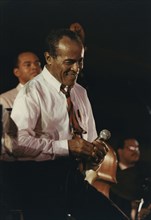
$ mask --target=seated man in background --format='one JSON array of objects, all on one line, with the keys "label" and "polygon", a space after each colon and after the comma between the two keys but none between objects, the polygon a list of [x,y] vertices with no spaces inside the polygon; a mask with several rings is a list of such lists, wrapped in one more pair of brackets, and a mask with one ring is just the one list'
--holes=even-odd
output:
[{"label": "seated man in background", "polygon": [[23,52],[19,53],[14,62],[14,67],[13,71],[14,75],[18,78],[19,83],[16,88],[10,90],[4,93],[0,94],[0,104],[2,104],[4,108],[12,108],[14,101],[18,93],[23,86],[23,85],[41,72],[41,66],[40,61],[38,57],[35,53],[28,51]]},{"label": "seated man in background", "polygon": [[133,137],[122,137],[117,148],[118,163],[117,174],[117,184],[112,185],[110,192],[110,197],[121,209],[121,210],[125,213],[133,220],[137,219],[137,217],[139,206],[143,201],[144,192],[143,191],[143,185],[145,178],[149,175],[148,171],[144,165],[140,162],[140,147],[139,143],[137,139]]}]

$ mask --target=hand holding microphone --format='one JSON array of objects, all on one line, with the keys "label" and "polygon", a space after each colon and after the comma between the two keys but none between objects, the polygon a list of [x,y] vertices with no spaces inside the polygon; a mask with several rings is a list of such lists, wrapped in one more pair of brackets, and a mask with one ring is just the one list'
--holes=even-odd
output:
[{"label": "hand holding microphone", "polygon": [[103,160],[109,149],[106,143],[106,142],[111,136],[110,130],[109,132],[107,129],[103,129],[100,133],[97,139],[93,141],[93,146],[94,144],[92,155],[93,159],[93,163],[94,165],[99,163],[99,162],[103,161]]}]

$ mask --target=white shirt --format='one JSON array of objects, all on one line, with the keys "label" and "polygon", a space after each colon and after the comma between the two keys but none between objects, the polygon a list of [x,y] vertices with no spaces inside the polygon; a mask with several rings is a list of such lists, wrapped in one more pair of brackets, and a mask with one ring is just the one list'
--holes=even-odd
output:
[{"label": "white shirt", "polygon": [[12,108],[13,106],[14,101],[18,93],[24,85],[23,85],[20,83],[19,83],[16,88],[10,90],[1,94],[0,95],[0,104],[2,104],[4,108]]},{"label": "white shirt", "polygon": [[[14,121],[18,127],[18,145],[14,145],[14,151],[20,158],[28,160],[52,160],[58,157],[63,156],[68,156],[69,152],[68,147],[68,142],[72,137],[69,130],[69,120],[67,108],[67,101],[65,96],[60,90],[61,83],[55,79],[45,67],[44,67],[43,71],[37,76],[26,84],[16,97],[13,108],[11,116]],[[76,115],[80,125],[87,133],[83,134],[83,138],[91,142],[97,137],[97,134],[93,115],[91,106],[85,89],[77,83],[76,83],[71,90],[71,99],[73,103],[76,114],[78,110],[80,113],[80,118]]]},{"label": "white shirt", "polygon": [[15,128],[14,125],[15,125],[10,118],[10,112],[8,111],[1,105],[2,111],[2,119],[1,117],[2,123],[2,136],[0,142],[1,140],[1,147],[0,160],[12,161],[16,160],[15,159],[11,153],[12,153],[12,146],[15,142],[14,138],[11,138],[9,134],[10,130],[11,129],[13,128],[14,133],[16,129],[17,132],[16,126]]}]

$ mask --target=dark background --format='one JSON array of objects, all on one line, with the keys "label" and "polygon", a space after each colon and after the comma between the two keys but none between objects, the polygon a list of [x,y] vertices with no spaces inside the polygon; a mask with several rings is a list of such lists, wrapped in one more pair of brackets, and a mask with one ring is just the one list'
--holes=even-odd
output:
[{"label": "dark background", "polygon": [[83,75],[79,77],[79,82],[86,87],[91,101],[97,126],[98,131],[104,128],[111,130],[113,146],[115,145],[121,133],[127,134],[137,137],[140,141],[145,151],[144,157],[150,161],[151,131],[151,1],[139,0],[119,0],[115,1],[101,0],[84,1],[72,0],[56,0],[52,1],[40,0],[30,1],[16,0],[0,0],[0,89],[0,93],[12,88],[18,83],[12,72],[12,62],[15,55],[21,50],[31,50],[37,53],[41,60],[43,66],[45,64],[43,55],[44,41],[46,36],[51,29],[58,27],[67,27],[74,22],[78,22],[83,26],[86,36],[86,44],[88,49],[86,53]]}]

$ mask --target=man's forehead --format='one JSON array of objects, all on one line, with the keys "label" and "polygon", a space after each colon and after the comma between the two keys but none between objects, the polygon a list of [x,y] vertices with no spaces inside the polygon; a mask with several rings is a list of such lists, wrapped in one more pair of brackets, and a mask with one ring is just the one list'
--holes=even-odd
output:
[{"label": "man's forehead", "polygon": [[36,54],[29,52],[24,52],[26,53],[22,53],[19,55],[19,59],[20,61],[23,60],[29,60],[34,58],[35,59],[39,59],[36,55]]},{"label": "man's forehead", "polygon": [[81,42],[77,40],[77,41],[73,39],[73,40],[68,37],[65,36],[61,39],[60,40],[58,44],[58,49],[63,50],[67,50],[76,48],[77,50],[77,48],[80,49],[78,48],[82,49],[84,47],[82,43],[83,42]]},{"label": "man's forehead", "polygon": [[129,146],[138,147],[139,146],[139,142],[135,139],[127,139],[124,141],[124,145],[125,147]]}]

